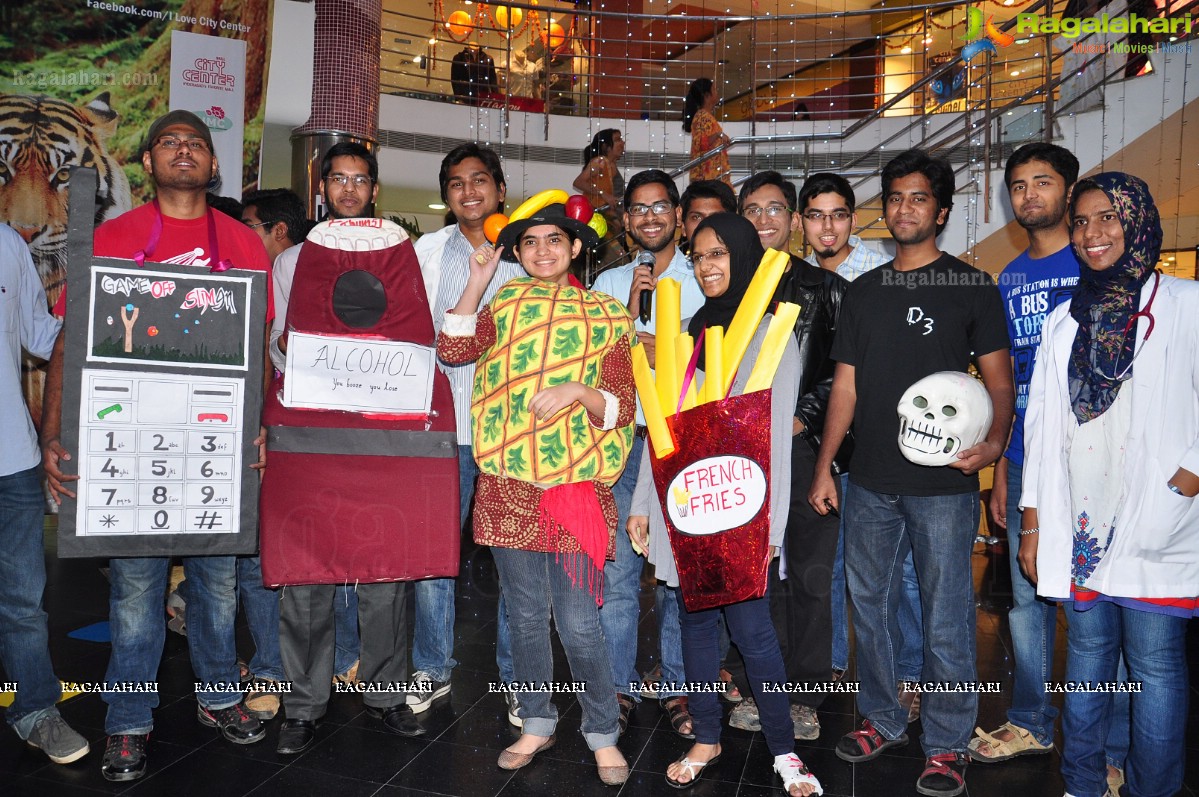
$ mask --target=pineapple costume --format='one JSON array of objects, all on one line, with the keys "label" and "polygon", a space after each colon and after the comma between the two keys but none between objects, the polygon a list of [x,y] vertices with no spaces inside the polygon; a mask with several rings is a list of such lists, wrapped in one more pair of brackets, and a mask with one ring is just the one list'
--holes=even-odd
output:
[{"label": "pineapple costume", "polygon": [[[617,511],[610,487],[619,478],[634,440],[632,425],[635,405],[630,352],[634,324],[623,304],[609,296],[571,286],[560,286],[530,277],[511,280],[477,316],[448,316],[438,341],[438,356],[450,364],[478,361],[472,400],[473,446],[480,473],[474,507],[474,539],[478,544],[543,552],[587,555],[589,584],[614,552]],[[592,415],[578,402],[546,420],[538,420],[527,409],[536,392],[571,381],[580,382],[616,398],[614,426],[604,431],[605,418]],[[567,556],[566,567],[574,574],[578,557]]]},{"label": "pineapple costume", "polygon": [[588,423],[587,411],[578,404],[550,419],[540,422],[526,408],[538,390],[573,381],[597,388],[603,359],[620,338],[628,336],[634,325],[622,304],[606,295],[569,287],[558,287],[529,277],[513,280],[499,291],[490,305],[497,340],[478,361],[472,398],[473,444],[475,458],[481,472],[550,487],[565,483],[597,480],[611,487],[621,474],[634,435],[629,425],[604,432]]}]

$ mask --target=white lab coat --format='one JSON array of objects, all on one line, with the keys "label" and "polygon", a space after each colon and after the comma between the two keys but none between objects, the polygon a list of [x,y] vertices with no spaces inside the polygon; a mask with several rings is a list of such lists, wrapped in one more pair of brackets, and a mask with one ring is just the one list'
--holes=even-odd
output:
[{"label": "white lab coat", "polygon": [[[1126,500],[1117,512],[1114,541],[1085,586],[1111,597],[1176,598],[1199,596],[1199,501],[1175,494],[1165,485],[1179,467],[1199,474],[1199,283],[1163,276],[1151,311],[1157,323],[1148,341],[1143,343],[1150,322],[1139,317],[1136,331],[1138,351],[1131,380],[1133,413],[1124,460],[1123,491]],[[1069,403],[1067,366],[1078,323],[1069,315],[1069,302],[1059,306],[1046,317],[1031,386],[1025,425],[1025,455],[1021,506],[1038,508],[1040,537],[1037,555],[1038,595],[1058,599],[1070,597],[1073,537],[1072,508],[1067,464],[1069,447],[1078,424]],[[1152,278],[1141,293],[1142,311],[1152,288]]]}]

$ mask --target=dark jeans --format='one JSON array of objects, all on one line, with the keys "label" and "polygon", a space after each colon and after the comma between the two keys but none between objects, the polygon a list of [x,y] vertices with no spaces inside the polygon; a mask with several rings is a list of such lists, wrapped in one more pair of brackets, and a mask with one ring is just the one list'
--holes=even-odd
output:
[{"label": "dark jeans", "polygon": [[[972,549],[981,511],[978,492],[939,496],[914,496],[877,493],[854,483],[852,473],[846,504],[846,568],[853,603],[859,685],[858,709],[886,739],[896,739],[907,729],[907,711],[900,706],[896,695],[897,669],[892,635],[903,587],[903,563],[910,550],[913,558],[923,607],[924,653],[923,681],[952,686],[976,682],[975,642],[976,618],[971,563]],[[926,756],[965,751],[977,717],[978,694],[973,691],[935,691],[922,696],[923,745]]]},{"label": "dark jeans", "polygon": [[[719,608],[690,612],[680,604],[684,666],[689,680],[701,683],[718,683],[720,660],[718,620],[722,613],[733,641],[744,659],[751,691],[758,705],[762,731],[772,756],[784,755],[794,751],[793,725],[786,693],[776,691],[764,691],[763,685],[781,684],[787,681],[782,655],[771,619],[768,596]],[[720,742],[722,713],[716,693],[708,691],[701,691],[690,694],[689,705],[697,744],[716,744]]]},{"label": "dark jeans", "polygon": [[[796,440],[793,446],[790,511],[783,545],[786,577],[780,581],[777,561],[770,569],[770,607],[789,682],[813,686],[827,682],[831,676],[832,624],[832,571],[839,534],[840,519],[831,513],[821,516],[814,511],[807,500],[815,468],[815,454],[805,440]],[[818,708],[827,694],[814,691],[792,694],[789,701]]]}]

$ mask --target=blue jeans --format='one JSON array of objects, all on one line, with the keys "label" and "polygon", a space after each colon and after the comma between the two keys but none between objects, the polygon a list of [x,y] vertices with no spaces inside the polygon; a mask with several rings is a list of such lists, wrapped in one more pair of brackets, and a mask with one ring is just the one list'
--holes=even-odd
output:
[{"label": "blue jeans", "polygon": [[[1104,683],[1116,681],[1118,661],[1123,653],[1131,681],[1141,683],[1141,692],[1131,695],[1131,740],[1124,772],[1130,793],[1136,797],[1168,797],[1181,789],[1183,783],[1188,695],[1188,679],[1185,645],[1187,619],[1122,607],[1104,600],[1083,611],[1069,610],[1067,683]],[[1067,791],[1077,797],[1099,797],[1105,793],[1105,744],[1113,718],[1111,694],[1071,692],[1066,695],[1063,717],[1062,775]]]},{"label": "blue jeans", "polygon": [[[187,590],[187,638],[191,664],[197,681],[215,688],[201,686],[196,695],[199,704],[214,710],[238,704],[241,694],[229,689],[239,683],[234,629],[237,605],[236,556],[215,556],[211,557],[187,557],[183,559]],[[112,649],[106,675],[106,682],[155,682],[164,646],[166,627],[164,607],[171,559],[164,557],[110,559],[110,619]],[[103,697],[108,706],[105,729],[108,734],[148,734],[153,728],[152,710],[158,706],[158,694],[143,692],[126,693],[108,692]]]},{"label": "blue jeans", "polygon": [[[551,616],[569,663],[572,680],[584,682],[584,691],[576,695],[582,708],[581,730],[590,750],[596,750],[614,745],[618,737],[619,709],[612,686],[612,673],[596,603],[586,587],[586,577],[572,578],[563,565],[567,558],[548,553],[493,547],[492,551],[506,597],[515,681],[545,683],[554,682],[550,626]],[[519,699],[523,733],[541,736],[553,735],[559,716],[548,691],[520,692]]]},{"label": "blue jeans", "polygon": [[20,683],[13,702],[6,712],[6,720],[23,740],[28,737],[37,721],[45,716],[59,713],[55,705],[61,696],[61,685],[54,672],[49,655],[47,616],[43,608],[43,598],[46,582],[43,533],[45,506],[39,469],[36,467],[0,477],[0,660],[9,679]]},{"label": "blue jeans", "polygon": [[[899,679],[911,682],[920,681],[923,662],[923,634],[918,582],[910,553],[903,565],[903,594],[897,619],[897,638],[892,640],[896,650],[896,667]],[[832,668],[843,671],[847,669],[849,657],[847,597],[847,586],[844,563],[845,509],[843,504],[832,578],[832,605],[833,629]],[[848,472],[840,475],[842,497],[847,494],[849,479]]]},{"label": "blue jeans", "polygon": [[334,593],[334,617],[335,643],[334,674],[345,675],[360,660],[359,609],[359,601],[355,585],[340,585]]},{"label": "blue jeans", "polygon": [[[615,560],[604,565],[604,603],[600,610],[600,620],[608,646],[616,691],[639,701],[641,677],[636,668],[640,606],[641,579],[646,560],[634,552],[625,528],[645,446],[637,440],[630,453],[623,474],[613,487],[618,516],[615,546]],[[663,682],[681,683],[685,681],[678,616],[678,595],[670,593],[667,587],[660,585],[655,588],[655,603],[659,622],[662,677]],[[668,697],[679,693],[663,691],[659,697]]]},{"label": "blue jeans", "polygon": [[[782,684],[787,682],[783,657],[771,618],[769,592],[765,597],[717,608],[691,612],[681,607],[680,616],[685,667],[690,679],[700,683],[718,683],[720,663],[718,620],[723,613],[731,637],[743,657],[750,688],[758,706],[762,730],[771,756],[785,755],[794,751],[793,725],[790,713],[790,702],[785,692],[763,690],[763,684]],[[697,744],[718,744],[720,740],[722,711],[716,694],[707,690],[691,693],[688,703]]]},{"label": "blue jeans", "polygon": [[924,656],[922,611],[919,585],[912,554],[910,550],[903,563],[902,590],[897,616],[897,622],[892,629],[892,633],[898,636],[893,641],[896,651],[896,671],[900,680],[911,682],[921,682]]},{"label": "blue jeans", "polygon": [[[436,578],[416,581],[414,587],[416,609],[412,652],[413,670],[426,672],[435,681],[449,681],[452,669],[458,663],[453,658],[456,578]],[[458,458],[460,481],[460,524],[465,524],[468,518],[478,471],[470,445],[458,445]]]},{"label": "blue jeans", "polygon": [[1047,745],[1053,742],[1054,726],[1058,713],[1044,687],[1052,678],[1055,628],[1057,605],[1037,597],[1035,585],[1024,576],[1018,562],[1021,521],[1019,503],[1022,481],[1022,465],[1008,460],[1007,533],[1013,596],[1013,605],[1008,617],[1013,647],[1014,682],[1011,706],[1007,713],[1008,721],[1030,732],[1040,744]]},{"label": "blue jeans", "polygon": [[244,556],[237,559],[238,592],[255,648],[255,653],[249,664],[251,673],[256,677],[276,681],[285,680],[279,645],[279,591],[263,587],[260,558],[256,556]]},{"label": "blue jeans", "polygon": [[838,537],[832,573],[831,592],[832,638],[832,669],[844,671],[848,669],[849,653],[849,627],[847,605],[847,588],[844,563],[845,508],[844,499],[848,485],[848,473],[840,474],[842,502]]},{"label": "blue jeans", "polygon": [[[976,682],[975,653],[976,622],[971,564],[972,549],[979,521],[980,502],[978,492],[941,496],[912,496],[877,493],[856,484],[851,478],[846,505],[846,570],[854,611],[859,686],[858,709],[886,739],[897,739],[907,728],[907,713],[899,704],[896,692],[897,672],[892,630],[902,597],[903,560],[911,550],[917,574],[923,611],[924,661],[921,681],[952,684]],[[937,691],[924,694],[922,702],[923,748],[926,756],[965,751],[977,716],[977,693],[972,691]]]}]

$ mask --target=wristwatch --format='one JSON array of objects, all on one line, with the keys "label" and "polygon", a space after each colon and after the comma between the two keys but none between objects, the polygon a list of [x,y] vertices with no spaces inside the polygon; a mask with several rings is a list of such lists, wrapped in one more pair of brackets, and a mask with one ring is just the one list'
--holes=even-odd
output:
[{"label": "wristwatch", "polygon": [[1172,483],[1168,482],[1166,486],[1174,493],[1185,497],[1180,487]]}]

